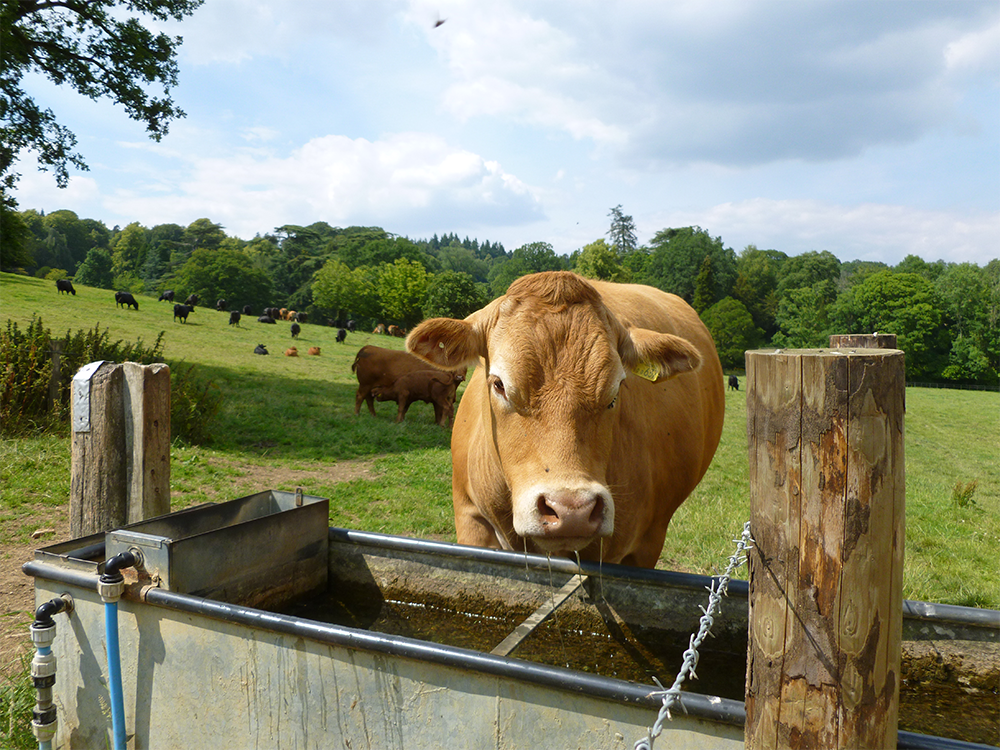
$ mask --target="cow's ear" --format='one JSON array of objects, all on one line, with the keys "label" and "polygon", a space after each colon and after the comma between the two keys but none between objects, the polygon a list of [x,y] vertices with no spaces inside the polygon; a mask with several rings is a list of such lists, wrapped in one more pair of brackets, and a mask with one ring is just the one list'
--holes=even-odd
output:
[{"label": "cow's ear", "polygon": [[627,337],[619,348],[623,363],[627,369],[644,378],[653,382],[661,382],[682,373],[698,369],[702,362],[702,357],[696,348],[687,340],[677,336],[639,328],[629,328]]},{"label": "cow's ear", "polygon": [[411,353],[444,369],[461,369],[475,366],[484,350],[482,332],[468,320],[459,320],[447,318],[432,318],[419,323],[407,336],[406,347]]}]

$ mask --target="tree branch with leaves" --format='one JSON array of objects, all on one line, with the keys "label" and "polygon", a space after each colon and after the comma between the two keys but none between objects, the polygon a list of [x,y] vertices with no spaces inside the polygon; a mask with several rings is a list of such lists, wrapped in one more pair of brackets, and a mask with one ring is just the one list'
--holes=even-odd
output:
[{"label": "tree branch with leaves", "polygon": [[[171,99],[171,89],[178,84],[177,53],[183,38],[145,28],[142,20],[179,21],[193,13],[204,0],[4,0],[0,9],[0,191],[6,208],[15,205],[9,194],[20,177],[12,168],[23,151],[35,151],[40,169],[53,172],[58,187],[67,186],[71,167],[83,171],[88,168],[82,155],[76,151],[77,137],[57,120],[52,110],[39,105],[22,86],[25,75],[39,72],[57,85],[67,85],[86,97],[96,100],[106,97],[123,107],[131,119],[144,123],[151,139],[158,141],[167,134],[170,122],[186,115]],[[162,87],[162,97],[149,93],[149,88]],[[121,18],[121,10],[142,16]]]}]

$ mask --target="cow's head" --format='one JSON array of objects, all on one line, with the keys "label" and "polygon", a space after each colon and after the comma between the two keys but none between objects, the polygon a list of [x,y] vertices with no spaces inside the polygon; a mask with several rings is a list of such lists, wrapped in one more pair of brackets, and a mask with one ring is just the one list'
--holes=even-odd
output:
[{"label": "cow's head", "polygon": [[493,443],[511,498],[514,532],[542,552],[580,551],[598,538],[612,535],[615,524],[615,500],[606,480],[611,448],[621,424],[623,409],[641,409],[643,405],[629,396],[629,382],[640,376],[654,383],[697,368],[702,360],[693,345],[677,336],[629,326],[611,313],[592,284],[570,272],[551,272],[522,277],[512,284],[507,294],[463,320],[440,318],[425,320],[412,331],[406,343],[411,352],[441,367],[454,368],[482,365],[485,375],[484,424],[491,427]]}]

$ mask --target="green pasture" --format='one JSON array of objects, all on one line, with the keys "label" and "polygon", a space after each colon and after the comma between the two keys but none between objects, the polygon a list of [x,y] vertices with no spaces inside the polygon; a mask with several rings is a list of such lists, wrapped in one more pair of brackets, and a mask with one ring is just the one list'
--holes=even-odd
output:
[{"label": "green pasture", "polygon": [[[174,445],[172,449],[172,502],[175,509],[194,503],[230,499],[264,489],[302,490],[331,499],[331,525],[452,541],[449,433],[434,424],[431,405],[414,404],[403,424],[394,424],[395,404],[377,404],[378,416],[353,416],[356,381],[349,367],[358,349],[367,342],[401,350],[403,341],[361,332],[349,335],[346,344],[335,343],[336,329],[307,323],[294,343],[287,322],[268,326],[246,318],[240,328],[229,327],[227,314],[199,306],[184,325],[172,321],[172,304],[139,296],[140,310],[116,308],[113,291],[77,286],[77,296],[57,295],[54,282],[0,273],[0,326],[11,320],[23,327],[37,314],[54,336],[99,325],[115,339],[152,341],[165,330],[163,353],[170,365],[192,365],[221,392],[222,406],[207,446]],[[996,576],[1000,533],[1000,395],[994,392],[910,388],[906,394],[906,462],[907,494],[905,598],[1000,609],[1000,577]],[[673,518],[659,567],[710,574],[722,570],[749,512],[744,391],[726,393],[726,423],[719,451],[704,481]],[[4,523],[2,528],[26,541],[51,507],[67,504],[69,493],[69,440],[65,435],[4,440],[0,448],[0,521],[23,518],[23,524]],[[282,354],[293,342],[301,354],[293,359]],[[258,342],[272,353],[266,357],[252,354]],[[322,348],[318,358],[304,354],[310,345]],[[966,488],[975,481],[973,491],[955,495],[956,484]]]}]

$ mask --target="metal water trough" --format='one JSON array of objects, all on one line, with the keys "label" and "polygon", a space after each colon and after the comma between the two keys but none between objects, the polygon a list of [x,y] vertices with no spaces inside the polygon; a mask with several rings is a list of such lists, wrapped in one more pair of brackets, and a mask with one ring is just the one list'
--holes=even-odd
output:
[{"label": "metal water trough", "polygon": [[[682,643],[697,626],[707,577],[576,562],[330,528],[325,499],[272,490],[228,503],[198,507],[108,533],[44,548],[23,569],[34,577],[37,603],[70,593],[75,605],[67,618],[59,614],[53,651],[59,661],[55,690],[60,719],[53,747],[101,747],[106,743],[108,694],[101,603],[96,584],[104,560],[122,549],[141,549],[146,570],[132,582],[120,604],[126,728],[135,748],[214,747],[350,748],[531,747],[631,748],[654,721],[660,704],[641,672],[659,669],[657,643]],[[743,748],[743,702],[711,693],[688,693],[661,736],[662,747]],[[953,638],[999,648],[1000,613],[909,603],[904,618],[905,638]],[[700,683],[711,685],[714,666],[746,664],[746,584],[733,581],[723,613],[713,630],[719,644],[699,664]],[[635,682],[595,673],[618,659],[592,653],[597,641],[628,655],[640,675]],[[982,746],[902,731],[900,748],[970,748]],[[466,627],[445,625],[457,615]]]}]

